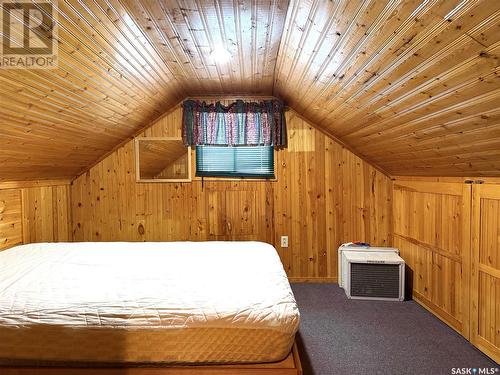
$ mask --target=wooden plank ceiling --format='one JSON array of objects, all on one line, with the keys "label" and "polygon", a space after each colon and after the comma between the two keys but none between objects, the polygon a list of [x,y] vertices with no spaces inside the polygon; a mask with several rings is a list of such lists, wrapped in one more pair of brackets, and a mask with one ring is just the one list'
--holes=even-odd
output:
[{"label": "wooden plank ceiling", "polygon": [[290,3],[276,71],[275,92],[311,121],[342,140],[371,162],[381,167],[392,175],[431,175],[435,176],[500,175],[500,79],[499,75],[500,29],[500,1],[483,0],[375,1],[354,0],[344,1],[301,1]]},{"label": "wooden plank ceiling", "polygon": [[[500,86],[499,73],[500,29],[500,1],[421,0],[417,1],[347,0],[248,0],[244,1],[172,0],[59,0],[59,68],[55,70],[0,70],[0,180],[11,180],[73,177],[107,152],[187,96],[227,94],[276,95],[328,133],[336,136],[368,160],[393,175],[481,175],[500,176]],[[217,47],[226,48],[232,56],[227,63],[215,63],[209,53]]]},{"label": "wooden plank ceiling", "polygon": [[[73,177],[107,152],[187,96],[201,93],[222,94],[255,94],[272,92],[274,69],[288,5],[286,0],[217,1],[113,0],[59,0],[59,68],[55,70],[0,70],[0,180],[11,180]],[[228,63],[217,65],[210,58],[210,51],[219,46],[226,48],[232,56]]]}]

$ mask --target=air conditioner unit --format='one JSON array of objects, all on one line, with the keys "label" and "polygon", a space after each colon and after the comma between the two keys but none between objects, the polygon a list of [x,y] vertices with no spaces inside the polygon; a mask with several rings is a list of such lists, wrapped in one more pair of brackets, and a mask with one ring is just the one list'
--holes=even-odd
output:
[{"label": "air conditioner unit", "polygon": [[405,264],[403,259],[398,255],[399,251],[394,248],[352,247],[341,246],[339,249],[339,286],[344,289],[348,298],[355,299],[371,299],[401,301],[404,300],[404,270]]}]

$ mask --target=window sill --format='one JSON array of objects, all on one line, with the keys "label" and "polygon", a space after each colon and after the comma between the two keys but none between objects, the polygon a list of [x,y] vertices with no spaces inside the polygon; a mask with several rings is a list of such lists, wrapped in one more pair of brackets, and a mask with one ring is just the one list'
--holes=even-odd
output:
[{"label": "window sill", "polygon": [[[258,178],[238,177],[204,177],[203,180],[206,181],[220,182],[229,181],[237,181],[242,182],[240,181],[253,182],[277,182],[277,178],[276,177],[272,178]],[[202,181],[202,177],[196,176],[192,178],[192,181]]]}]

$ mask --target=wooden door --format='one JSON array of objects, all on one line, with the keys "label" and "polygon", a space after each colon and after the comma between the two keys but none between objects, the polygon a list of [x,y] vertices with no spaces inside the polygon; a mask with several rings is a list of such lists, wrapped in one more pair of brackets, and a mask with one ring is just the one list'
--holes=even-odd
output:
[{"label": "wooden door", "polygon": [[450,183],[418,181],[394,181],[394,246],[400,249],[401,255],[406,262],[407,282],[412,286],[413,298],[465,337],[469,338],[469,292],[470,258],[470,218],[471,186],[463,183]]},{"label": "wooden door", "polygon": [[474,185],[473,190],[472,244],[471,281],[471,342],[496,361],[500,363],[500,224],[500,185],[485,184],[483,185]]}]

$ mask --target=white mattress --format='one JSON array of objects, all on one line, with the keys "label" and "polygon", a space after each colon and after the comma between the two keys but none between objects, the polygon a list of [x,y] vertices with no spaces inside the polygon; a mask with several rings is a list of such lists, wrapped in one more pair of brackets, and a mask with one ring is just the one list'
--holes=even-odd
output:
[{"label": "white mattress", "polygon": [[204,242],[118,243],[63,243],[22,245],[0,253],[0,359],[13,360],[100,362],[232,363],[277,361],[283,359],[290,351],[299,322],[298,308],[278,255],[271,245],[258,242]]}]

